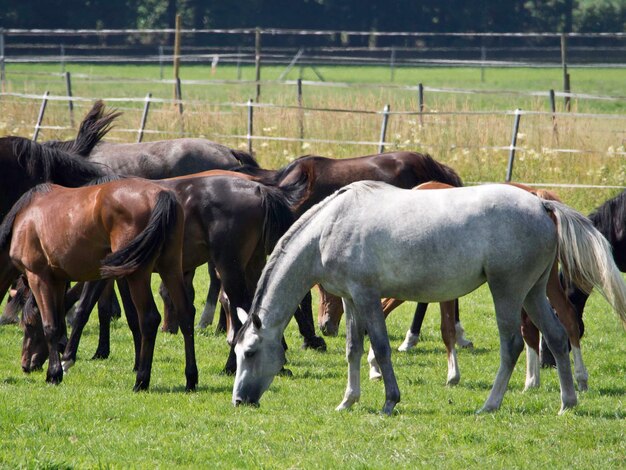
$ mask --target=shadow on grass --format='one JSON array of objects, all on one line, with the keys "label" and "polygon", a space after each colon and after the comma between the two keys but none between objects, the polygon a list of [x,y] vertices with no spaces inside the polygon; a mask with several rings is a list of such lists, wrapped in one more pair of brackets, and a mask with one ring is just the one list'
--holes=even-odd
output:
[{"label": "shadow on grass", "polygon": [[162,394],[195,393],[207,393],[214,394],[232,393],[232,384],[228,385],[197,385],[195,392],[187,392],[184,385],[175,386],[171,387],[161,386],[151,386],[148,391],[149,393],[154,394]]}]

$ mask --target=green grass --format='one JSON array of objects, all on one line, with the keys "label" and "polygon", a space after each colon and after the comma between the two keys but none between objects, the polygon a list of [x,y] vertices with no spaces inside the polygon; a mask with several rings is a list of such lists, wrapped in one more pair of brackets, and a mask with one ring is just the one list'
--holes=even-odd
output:
[{"label": "green grass", "polygon": [[[338,338],[327,338],[328,353],[300,350],[301,341],[293,324],[287,329],[288,359],[294,378],[277,377],[257,408],[231,406],[232,377],[220,375],[227,351],[224,337],[200,332],[196,339],[200,381],[197,393],[184,393],[182,337],[158,334],[150,392],[133,394],[131,337],[123,319],[115,323],[112,335],[112,356],[106,361],[88,360],[95,349],[97,320],[92,319],[85,332],[78,361],[59,387],[45,384],[44,373],[22,374],[19,363],[21,332],[17,326],[0,328],[0,465],[9,468],[137,467],[286,468],[339,468],[439,467],[460,468],[471,466],[506,468],[551,467],[623,468],[626,463],[626,391],[625,336],[606,303],[595,293],[588,306],[583,351],[590,374],[590,391],[579,395],[579,406],[559,417],[559,387],[554,370],[543,370],[541,389],[523,393],[524,361],[521,357],[500,410],[494,414],[474,415],[486,398],[499,362],[496,326],[489,291],[484,287],[461,300],[461,315],[476,350],[459,352],[462,380],[457,387],[445,387],[446,362],[445,350],[439,336],[439,320],[436,306],[432,306],[424,324],[422,341],[413,352],[392,354],[403,399],[391,418],[379,415],[385,396],[381,382],[369,382],[365,360],[362,369],[363,399],[348,412],[333,411],[343,395],[348,370],[344,359],[345,333],[343,325]],[[400,344],[415,304],[407,304],[389,318],[390,340],[394,348]],[[199,275],[199,285],[207,281]]]}]

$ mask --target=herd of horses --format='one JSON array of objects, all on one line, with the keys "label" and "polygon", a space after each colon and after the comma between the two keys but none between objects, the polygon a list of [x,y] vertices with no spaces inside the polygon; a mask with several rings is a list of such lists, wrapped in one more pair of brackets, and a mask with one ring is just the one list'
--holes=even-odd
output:
[{"label": "herd of horses", "polygon": [[[211,282],[199,327],[211,325],[219,298],[222,327],[227,329],[230,348],[224,371],[235,374],[232,403],[257,403],[276,375],[284,370],[286,344],[282,335],[290,319],[295,316],[306,347],[325,350],[325,341],[317,335],[312,312],[311,289],[317,285],[322,295],[318,323],[324,334],[336,334],[341,315],[345,310],[348,386],[338,409],[348,408],[360,398],[360,364],[365,333],[370,337],[370,376],[383,378],[386,396],[383,412],[390,415],[401,397],[392,366],[385,317],[404,300],[419,301],[416,314],[401,350],[415,346],[428,302],[440,302],[442,335],[448,355],[448,384],[456,384],[460,380],[455,344],[471,348],[460,323],[457,299],[487,282],[493,297],[500,340],[500,367],[483,411],[499,409],[517,358],[527,342],[527,388],[539,386],[539,360],[556,365],[561,387],[561,412],[577,403],[569,357],[569,344],[574,358],[574,374],[579,390],[587,390],[589,380],[580,349],[585,301],[594,287],[603,295],[626,326],[626,286],[619,271],[626,271],[626,191],[605,203],[587,218],[560,202],[555,194],[517,185],[488,185],[464,188],[458,173],[424,153],[398,152],[344,159],[304,156],[278,170],[261,169],[251,155],[204,139],[184,139],[136,144],[120,144],[101,141],[120,113],[107,111],[99,100],[85,117],[75,140],[38,143],[16,136],[0,138],[0,299],[12,290],[0,323],[16,322],[21,309],[24,334],[21,361],[24,372],[40,369],[48,359],[47,382],[58,384],[75,361],[81,335],[94,306],[98,304],[100,336],[95,357],[109,356],[110,322],[121,311],[113,287],[116,282],[135,346],[135,391],[149,388],[155,340],[161,319],[150,286],[151,273],[159,273],[164,306],[162,330],[181,333],[184,341],[186,390],[194,390],[198,382],[194,337],[193,276],[196,268],[207,263]],[[66,315],[72,305],[76,310],[68,339]],[[539,346],[539,331],[546,345]]]}]

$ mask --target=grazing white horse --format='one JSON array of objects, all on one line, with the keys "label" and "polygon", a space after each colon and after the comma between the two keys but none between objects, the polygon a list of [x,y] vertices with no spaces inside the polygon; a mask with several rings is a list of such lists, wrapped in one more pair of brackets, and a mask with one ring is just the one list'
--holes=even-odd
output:
[{"label": "grazing white horse", "polygon": [[386,398],[383,412],[390,415],[401,397],[392,366],[391,353],[380,298],[388,297],[425,302],[441,302],[461,297],[487,282],[493,297],[500,340],[500,365],[490,394],[481,411],[499,409],[515,364],[523,347],[520,312],[523,306],[543,334],[555,356],[561,389],[561,412],[577,403],[568,354],[566,332],[552,311],[546,297],[547,279],[557,254],[567,276],[581,285],[599,287],[626,322],[626,287],[613,261],[607,242],[585,217],[563,204],[542,200],[520,189],[503,185],[494,185],[433,191],[415,191],[399,189],[383,183],[367,181],[352,184],[337,192],[306,213],[281,239],[274,250],[259,281],[248,319],[236,339],[237,371],[233,391],[233,404],[257,403],[283,365],[285,358],[280,339],[297,304],[311,286],[319,282],[329,291],[343,298],[346,315],[347,337],[348,383],[344,398],[337,409],[346,409],[360,399],[360,363],[363,352],[363,338],[366,330],[383,376]]}]

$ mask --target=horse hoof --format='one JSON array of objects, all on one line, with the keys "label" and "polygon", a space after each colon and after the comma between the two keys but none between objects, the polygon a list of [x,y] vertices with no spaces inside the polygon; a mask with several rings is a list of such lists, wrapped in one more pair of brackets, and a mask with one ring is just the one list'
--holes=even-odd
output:
[{"label": "horse hoof", "polygon": [[317,336],[313,336],[315,337],[305,339],[302,345],[302,349],[313,349],[324,353],[327,349],[326,343],[323,338]]},{"label": "horse hoof", "polygon": [[100,360],[107,359],[109,356],[110,352],[107,351],[105,352],[96,351],[92,358],[92,360]]},{"label": "horse hoof", "polygon": [[179,330],[179,329],[178,325],[166,325],[164,324],[161,329],[164,332],[172,334],[177,334]]},{"label": "horse hoof", "polygon": [[384,406],[382,410],[382,413],[387,416],[391,416],[395,407],[395,403],[387,401]]},{"label": "horse hoof", "polygon": [[588,391],[588,384],[587,380],[578,380],[578,389],[581,393],[582,392]]},{"label": "horse hoof", "polygon": [[18,317],[0,316],[0,325],[6,325],[15,324],[19,323],[19,319]]},{"label": "horse hoof", "polygon": [[448,378],[446,384],[448,386],[455,386],[459,384],[460,380],[460,376],[455,376]]},{"label": "horse hoof", "polygon": [[412,349],[418,344],[419,340],[419,336],[420,335],[414,334],[409,330],[406,334],[405,338],[402,344],[398,347],[398,351],[403,352],[410,351],[408,350]]},{"label": "horse hoof", "polygon": [[382,379],[382,375],[380,371],[377,367],[371,367],[370,369],[369,376],[370,380],[378,380]]},{"label": "horse hoof", "polygon": [[49,372],[46,378],[46,382],[55,385],[59,385],[62,381],[63,377],[63,373],[58,374],[50,374]]},{"label": "horse hoof", "polygon": [[134,392],[138,392],[145,391],[147,390],[149,386],[149,382],[141,381],[139,381],[134,385],[133,390]]},{"label": "horse hoof", "polygon": [[67,373],[71,367],[75,364],[75,360],[71,359],[72,360],[62,361],[63,372]]}]

